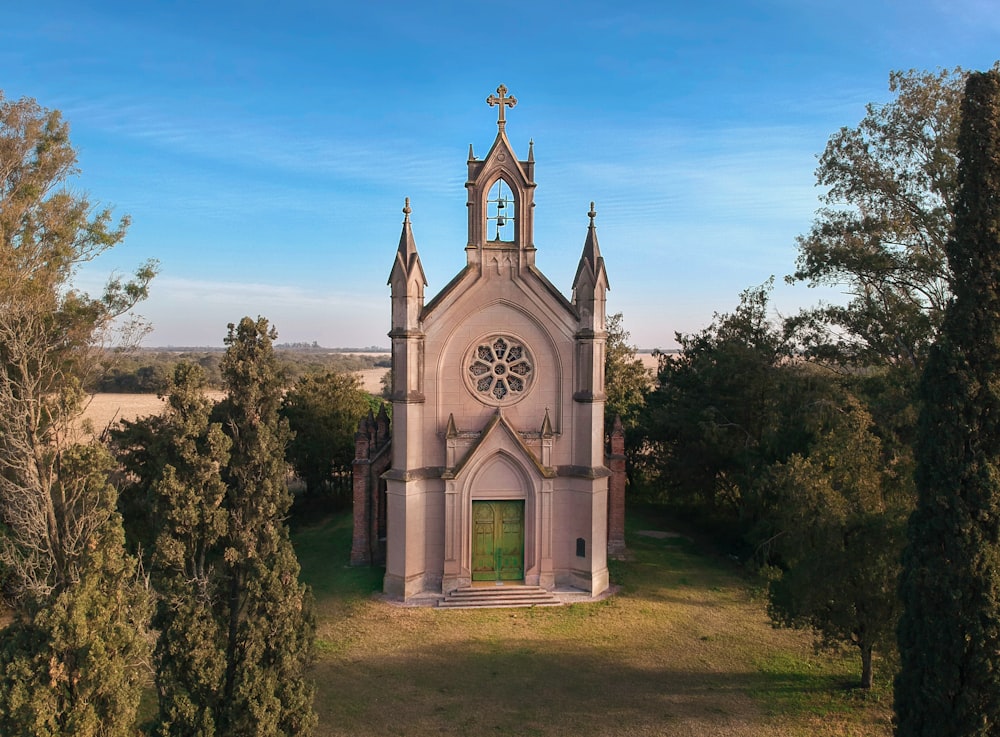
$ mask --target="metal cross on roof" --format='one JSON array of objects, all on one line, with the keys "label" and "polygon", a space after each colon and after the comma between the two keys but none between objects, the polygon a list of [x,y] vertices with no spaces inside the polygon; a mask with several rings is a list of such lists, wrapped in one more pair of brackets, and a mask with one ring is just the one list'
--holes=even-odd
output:
[{"label": "metal cross on roof", "polygon": [[505,85],[501,84],[497,89],[498,96],[491,94],[486,100],[490,107],[499,106],[498,125],[498,130],[503,131],[505,127],[505,106],[514,107],[517,103],[517,99],[512,96],[506,97],[508,91]]}]

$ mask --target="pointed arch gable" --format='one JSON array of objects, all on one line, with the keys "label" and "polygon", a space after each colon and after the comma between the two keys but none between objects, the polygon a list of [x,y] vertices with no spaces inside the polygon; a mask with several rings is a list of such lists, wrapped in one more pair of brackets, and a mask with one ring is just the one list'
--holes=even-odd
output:
[{"label": "pointed arch gable", "polygon": [[507,450],[500,448],[482,460],[475,469],[470,472],[467,485],[473,497],[478,496],[493,498],[527,498],[534,484],[522,459],[517,458]]},{"label": "pointed arch gable", "polygon": [[446,513],[446,524],[451,541],[458,543],[450,547],[460,578],[471,580],[472,552],[471,528],[474,502],[524,500],[524,545],[523,558],[525,579],[537,581],[540,560],[542,521],[542,486],[545,481],[537,462],[501,416],[497,415],[484,432],[480,443],[475,446],[454,477],[455,502]]}]

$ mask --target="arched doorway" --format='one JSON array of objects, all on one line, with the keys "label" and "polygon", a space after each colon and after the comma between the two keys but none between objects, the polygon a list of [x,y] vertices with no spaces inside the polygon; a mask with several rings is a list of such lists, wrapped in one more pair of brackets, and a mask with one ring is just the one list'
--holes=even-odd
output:
[{"label": "arched doorway", "polygon": [[522,581],[524,577],[525,507],[524,500],[472,500],[472,549],[471,572],[473,581]]}]

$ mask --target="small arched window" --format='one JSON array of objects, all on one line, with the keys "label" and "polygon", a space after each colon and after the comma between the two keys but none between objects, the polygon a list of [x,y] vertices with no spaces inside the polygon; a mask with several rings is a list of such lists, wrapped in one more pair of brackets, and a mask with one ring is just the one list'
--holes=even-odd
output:
[{"label": "small arched window", "polygon": [[489,190],[487,201],[487,240],[513,242],[516,225],[516,214],[515,199],[509,185],[501,178],[496,181]]}]

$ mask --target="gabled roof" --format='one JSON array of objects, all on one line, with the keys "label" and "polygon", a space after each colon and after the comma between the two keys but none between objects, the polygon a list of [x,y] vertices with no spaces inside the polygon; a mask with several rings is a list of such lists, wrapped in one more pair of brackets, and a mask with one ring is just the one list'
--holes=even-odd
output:
[{"label": "gabled roof", "polygon": [[533,168],[534,164],[533,143],[529,144],[529,155],[527,161],[521,161],[517,156],[504,131],[500,129],[486,156],[481,160],[475,159],[471,145],[469,154],[467,187],[474,182],[479,182],[487,170],[491,175],[500,170],[505,170],[519,180],[516,184],[521,187],[530,188],[535,186],[533,179]]},{"label": "gabled roof", "polygon": [[442,478],[456,478],[460,476],[470,463],[474,459],[479,455],[480,451],[494,435],[501,435],[501,441],[506,440],[503,444],[520,453],[538,472],[543,478],[553,478],[557,475],[555,469],[543,466],[539,460],[525,444],[517,431],[510,424],[499,408],[481,432],[478,438],[462,459],[458,460],[454,468],[445,470],[442,474]]}]

